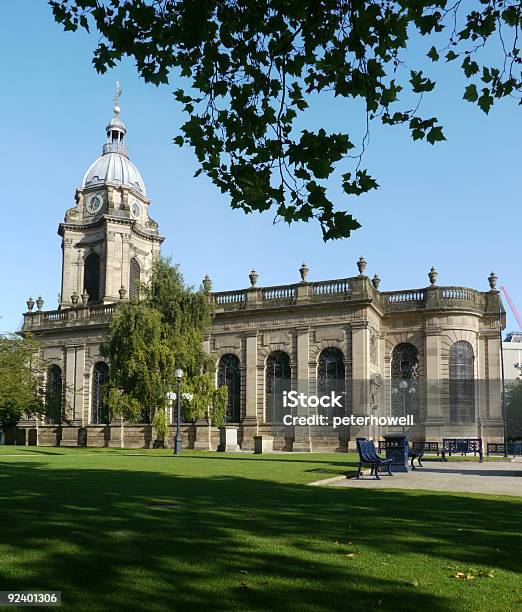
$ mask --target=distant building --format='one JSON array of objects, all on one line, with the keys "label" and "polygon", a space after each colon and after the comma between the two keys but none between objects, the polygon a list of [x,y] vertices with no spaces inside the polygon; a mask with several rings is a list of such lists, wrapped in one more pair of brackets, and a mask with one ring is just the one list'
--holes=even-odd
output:
[{"label": "distant building", "polygon": [[512,380],[518,377],[522,374],[522,334],[521,330],[516,332],[510,332],[502,343],[504,363],[504,373],[506,381]]},{"label": "distant building", "polygon": [[[387,430],[379,425],[331,428],[293,425],[283,427],[283,391],[296,388],[307,393],[341,391],[343,398],[342,415],[400,415],[403,411],[414,416],[414,426],[407,429],[410,440],[439,440],[443,437],[482,437],[486,441],[502,441],[503,424],[500,400],[500,363],[499,318],[499,293],[496,289],[496,275],[490,274],[488,291],[437,285],[438,272],[431,268],[428,287],[381,292],[379,276],[367,277],[365,259],[359,258],[357,275],[332,280],[310,281],[307,265],[300,266],[300,281],[280,286],[259,287],[257,272],[250,272],[250,287],[212,294],[208,276],[202,281],[215,305],[215,319],[205,341],[206,350],[216,357],[216,384],[227,384],[229,392],[227,422],[237,425],[241,449],[252,449],[255,435],[273,435],[275,449],[298,450],[346,450],[354,447],[357,435],[378,438]],[[22,331],[33,333],[41,342],[43,359],[48,363],[47,384],[53,395],[64,397],[62,427],[48,421],[39,423],[39,442],[67,445],[151,446],[154,434],[148,422],[122,427],[109,419],[101,391],[108,375],[108,365],[100,354],[100,343],[106,339],[108,325],[119,301],[136,297],[137,283],[146,281],[162,243],[157,224],[150,216],[144,181],[135,165],[130,161],[125,143],[126,129],[117,104],[114,117],[106,128],[107,140],[101,156],[89,167],[58,232],[62,239],[61,299],[58,310],[44,311],[41,300],[29,300]],[[184,445],[201,449],[215,446],[218,430],[200,422],[183,424]],[[34,430],[34,420],[20,424]],[[209,267],[220,264],[209,256]],[[515,349],[513,362],[522,360]],[[518,343],[506,342],[510,349]]]}]

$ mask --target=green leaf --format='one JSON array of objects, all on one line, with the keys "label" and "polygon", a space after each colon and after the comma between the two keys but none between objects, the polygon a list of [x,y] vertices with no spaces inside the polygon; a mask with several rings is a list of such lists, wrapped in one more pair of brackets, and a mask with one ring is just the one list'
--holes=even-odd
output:
[{"label": "green leaf", "polygon": [[454,60],[459,56],[454,51],[450,50],[446,55],[446,61],[449,62]]},{"label": "green leaf", "polygon": [[470,84],[465,88],[465,92],[462,98],[470,102],[474,102],[477,101],[478,97],[477,89],[475,84]]},{"label": "green leaf", "polygon": [[433,45],[427,54],[427,57],[431,59],[433,62],[438,61],[440,56],[439,55],[435,47]]},{"label": "green leaf", "polygon": [[485,114],[488,114],[490,109],[493,104],[494,100],[490,94],[490,90],[487,88],[482,89],[482,95],[478,99],[478,104],[479,106]]},{"label": "green leaf", "polygon": [[429,143],[433,145],[437,142],[446,140],[445,136],[443,134],[441,125],[436,127],[434,127],[427,133],[426,138]]}]

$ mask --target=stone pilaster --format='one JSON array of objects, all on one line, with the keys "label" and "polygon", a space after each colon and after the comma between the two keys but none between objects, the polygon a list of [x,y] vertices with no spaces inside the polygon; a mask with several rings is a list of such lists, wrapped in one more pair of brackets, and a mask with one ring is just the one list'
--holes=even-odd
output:
[{"label": "stone pilaster", "polygon": [[426,395],[426,407],[425,432],[426,440],[437,440],[441,438],[441,428],[444,422],[444,418],[442,413],[441,400],[441,336],[437,329],[426,330],[425,341],[425,373]]},{"label": "stone pilaster", "polygon": [[74,420],[78,422],[78,425],[85,426],[86,422],[83,409],[85,392],[84,385],[85,357],[85,345],[76,347],[75,352],[75,361],[74,384],[74,399],[73,416]]},{"label": "stone pilaster", "polygon": [[71,302],[71,296],[74,290],[72,286],[72,281],[71,277],[73,268],[73,260],[72,262],[73,254],[73,239],[67,236],[65,236],[62,241],[62,281],[60,305],[62,307],[70,306]]},{"label": "stone pilaster", "polygon": [[67,346],[65,349],[65,382],[64,380],[65,388],[65,399],[64,416],[66,421],[74,420],[74,411],[76,398],[75,387],[76,365],[76,350],[75,346]]},{"label": "stone pilaster", "polygon": [[[124,287],[127,291],[127,295],[130,295],[130,268],[131,252],[130,248],[131,236],[128,234],[123,234],[122,237],[121,275],[120,286]],[[114,286],[113,295],[114,296],[118,295],[119,287]],[[118,281],[114,280],[116,285]]]},{"label": "stone pilaster", "polygon": [[245,373],[245,415],[243,421],[243,435],[242,450],[254,450],[254,436],[258,434],[257,399],[257,331],[253,332],[249,332],[244,335],[246,368]]},{"label": "stone pilaster", "polygon": [[[119,287],[115,288],[114,275],[114,264],[116,256],[116,238],[117,234],[113,231],[107,231],[105,246],[105,256],[103,260],[102,268],[105,272],[104,275],[105,277],[103,283],[104,288],[102,298],[109,298],[114,295]],[[119,259],[121,258],[121,254],[119,254]]]},{"label": "stone pilaster", "polygon": [[[309,373],[308,369],[309,357],[309,327],[304,327],[296,329],[297,363],[296,375],[297,381],[297,385],[296,389],[298,393],[309,394]],[[310,426],[295,426],[294,431],[294,435],[293,452],[310,452],[312,449],[312,442],[310,432]],[[308,416],[308,412],[307,408],[297,407],[297,416]]]},{"label": "stone pilaster", "polygon": [[[369,326],[367,321],[358,321],[351,324],[352,338],[352,414],[359,416],[365,416],[370,414],[369,399]],[[356,437],[367,437],[369,433],[369,426],[352,426],[350,430],[350,439],[354,441]]]}]

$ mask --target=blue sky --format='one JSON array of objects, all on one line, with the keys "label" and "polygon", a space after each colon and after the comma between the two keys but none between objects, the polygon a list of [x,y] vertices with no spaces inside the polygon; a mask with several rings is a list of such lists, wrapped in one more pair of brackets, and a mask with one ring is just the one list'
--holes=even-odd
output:
[{"label": "blue sky", "polygon": [[[208,272],[217,291],[245,287],[252,267],[256,268],[261,286],[299,281],[299,265],[304,259],[310,268],[310,281],[356,275],[356,260],[362,253],[368,262],[368,274],[379,273],[382,291],[427,286],[427,272],[433,264],[439,271],[439,283],[488,290],[487,277],[493,268],[522,311],[521,264],[520,146],[522,133],[519,108],[512,102],[501,103],[487,116],[461,99],[463,86],[457,66],[433,71],[440,76],[435,94],[423,103],[423,114],[439,116],[449,141],[434,146],[412,142],[405,130],[375,125],[364,164],[380,183],[380,190],[349,202],[334,188],[336,205],[349,206],[363,227],[346,240],[324,244],[318,226],[273,224],[271,214],[247,215],[230,209],[226,199],[205,177],[193,178],[195,166],[192,151],[170,144],[184,118],[171,93],[179,84],[157,88],[140,81],[130,61],[100,77],[91,65],[91,52],[96,40],[85,34],[62,33],[44,0],[18,0],[0,5],[0,69],[2,88],[0,99],[0,170],[3,224],[0,254],[3,265],[0,299],[0,332],[18,329],[28,296],[44,296],[46,309],[56,308],[60,285],[61,249],[56,230],[66,210],[74,204],[74,192],[91,162],[99,155],[105,139],[104,128],[111,116],[115,81],[120,80],[124,91],[121,103],[130,156],[142,173],[152,205],[151,212],[166,239],[163,252],[180,264],[187,280],[196,285]],[[324,123],[327,129],[357,131],[359,117],[346,103],[324,101],[313,106],[311,121]],[[517,328],[509,312],[508,329]]]}]

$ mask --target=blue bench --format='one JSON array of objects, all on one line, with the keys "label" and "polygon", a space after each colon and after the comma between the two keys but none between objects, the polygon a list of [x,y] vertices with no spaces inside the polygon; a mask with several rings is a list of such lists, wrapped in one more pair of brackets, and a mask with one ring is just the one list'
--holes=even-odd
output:
[{"label": "blue bench", "polygon": [[423,467],[421,460],[422,459],[424,455],[424,451],[419,449],[411,449],[408,443],[408,456],[411,460],[411,467],[413,471],[417,468],[414,465],[414,460],[417,459],[419,467]]},{"label": "blue bench", "polygon": [[391,467],[392,459],[387,459],[379,457],[375,448],[374,442],[363,438],[357,438],[356,442],[359,455],[359,461],[358,470],[356,478],[360,478],[363,465],[369,465],[371,469],[370,475],[374,475],[376,479],[380,479],[378,473],[379,469],[385,467],[389,475],[392,476]]},{"label": "blue bench", "polygon": [[[505,455],[505,447],[504,443],[487,443],[487,456],[498,454],[499,455]],[[507,455],[522,456],[522,442],[512,442],[508,441],[507,446]]]},{"label": "blue bench", "polygon": [[418,451],[422,451],[423,453],[427,453],[431,454],[436,453],[437,456],[439,456],[439,442],[433,441],[417,441],[413,443],[413,450],[417,452]]},{"label": "blue bench", "polygon": [[450,456],[454,453],[459,453],[463,456],[467,456],[467,453],[473,453],[475,457],[478,453],[479,458],[479,462],[483,463],[482,439],[478,438],[443,438],[443,442],[441,452],[441,457],[442,461],[446,461],[446,453]]}]

